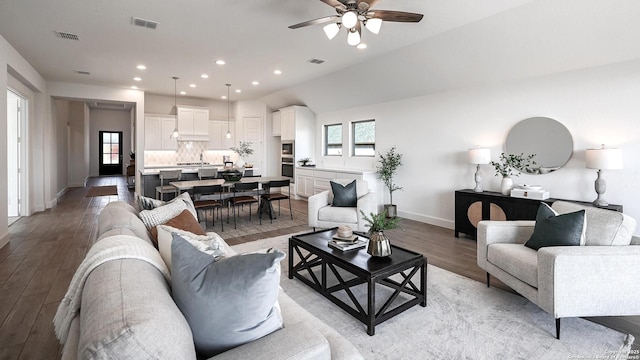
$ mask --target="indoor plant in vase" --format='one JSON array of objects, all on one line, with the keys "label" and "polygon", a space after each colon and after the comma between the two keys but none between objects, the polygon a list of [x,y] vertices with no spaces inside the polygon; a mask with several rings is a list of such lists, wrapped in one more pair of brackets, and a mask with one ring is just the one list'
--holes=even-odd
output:
[{"label": "indoor plant in vase", "polygon": [[250,142],[240,141],[238,147],[231,147],[230,149],[235,152],[239,155],[239,159],[236,162],[236,167],[241,168],[245,166],[245,162],[243,158],[244,157],[250,155],[252,155],[254,151],[251,147],[252,143]]},{"label": "indoor plant in vase", "polygon": [[379,162],[377,169],[378,177],[382,180],[389,192],[390,198],[389,204],[384,204],[385,213],[390,217],[396,217],[397,215],[396,207],[393,203],[392,196],[393,192],[397,190],[403,189],[393,182],[393,177],[396,173],[399,166],[402,165],[402,155],[396,151],[396,146],[394,146],[384,154],[379,153]]},{"label": "indoor plant in vase", "polygon": [[360,212],[369,229],[368,233],[369,241],[367,248],[367,253],[374,257],[383,257],[391,255],[391,248],[389,239],[383,231],[386,230],[397,228],[400,222],[400,218],[396,217],[387,217],[386,211],[377,214],[371,213],[367,216],[362,210]]},{"label": "indoor plant in vase", "polygon": [[496,170],[496,176],[500,175],[502,176],[501,187],[501,193],[504,195],[509,195],[511,190],[513,187],[513,181],[511,176],[519,176],[520,172],[525,170],[536,164],[533,160],[536,154],[531,154],[526,156],[522,153],[518,155],[501,153],[500,157],[498,162],[492,161],[490,163]]}]

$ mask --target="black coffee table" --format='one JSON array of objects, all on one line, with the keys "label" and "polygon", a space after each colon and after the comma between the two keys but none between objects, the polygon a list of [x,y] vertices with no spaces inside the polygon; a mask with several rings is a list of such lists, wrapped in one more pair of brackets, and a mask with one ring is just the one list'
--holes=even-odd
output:
[{"label": "black coffee table", "polygon": [[[353,316],[367,326],[367,333],[371,336],[375,334],[375,326],[408,309],[419,303],[422,307],[426,307],[427,259],[423,255],[392,245],[392,253],[389,257],[381,258],[370,257],[365,248],[343,252],[329,247],[328,242],[338,232],[336,228],[293,236],[289,240],[289,278],[297,278]],[[357,294],[352,291],[355,287],[362,284],[367,285],[365,306],[360,304]],[[346,293],[350,304],[335,295],[342,290]],[[419,278],[419,284],[414,283],[414,274]],[[384,300],[380,298],[383,292],[387,295]],[[383,305],[376,308],[376,302]],[[328,284],[328,276],[333,284]],[[392,291],[380,291],[384,288]],[[297,262],[294,266],[294,256]]]}]

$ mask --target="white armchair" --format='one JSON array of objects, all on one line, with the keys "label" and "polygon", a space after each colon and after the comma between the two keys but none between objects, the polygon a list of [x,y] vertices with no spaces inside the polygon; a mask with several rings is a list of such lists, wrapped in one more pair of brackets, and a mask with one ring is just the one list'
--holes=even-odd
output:
[{"label": "white armchair", "polygon": [[[341,225],[348,225],[354,230],[363,232],[368,230],[362,217],[361,210],[366,214],[372,213],[377,213],[377,206],[375,193],[369,191],[368,184],[365,180],[356,180],[357,207],[335,207],[331,206],[333,195],[331,190],[326,190],[308,198],[308,214],[309,226],[314,228],[329,228]],[[344,185],[349,184],[354,179],[335,179],[331,181]]]},{"label": "white armchair", "polygon": [[627,316],[640,315],[640,303],[637,296],[640,291],[640,238],[632,236],[636,223],[634,219],[621,213],[557,200],[552,206],[559,214],[585,209],[587,222],[585,246],[562,246],[544,247],[536,251],[523,245],[534,231],[535,221],[481,221],[478,226],[477,259],[478,266],[487,272],[487,287],[492,275],[525,297],[545,311],[553,315],[556,320],[556,338],[560,338],[560,319],[564,317],[605,316]]}]

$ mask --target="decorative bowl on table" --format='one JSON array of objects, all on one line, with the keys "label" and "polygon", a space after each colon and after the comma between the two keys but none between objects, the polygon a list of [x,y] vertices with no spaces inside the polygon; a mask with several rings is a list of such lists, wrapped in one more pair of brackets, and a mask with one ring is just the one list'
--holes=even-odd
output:
[{"label": "decorative bowl on table", "polygon": [[220,172],[220,174],[226,182],[227,181],[238,181],[242,178],[243,174],[243,173],[237,170],[228,170],[230,171],[226,171]]}]

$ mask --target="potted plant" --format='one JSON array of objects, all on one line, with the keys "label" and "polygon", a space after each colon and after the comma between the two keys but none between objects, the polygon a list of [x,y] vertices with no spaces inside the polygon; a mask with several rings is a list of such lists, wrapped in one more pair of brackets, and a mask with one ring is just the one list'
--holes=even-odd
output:
[{"label": "potted plant", "polygon": [[531,166],[537,164],[533,159],[536,154],[531,154],[526,156],[522,153],[518,155],[501,153],[498,162],[492,161],[489,163],[495,168],[496,172],[495,176],[502,175],[501,190],[502,195],[509,195],[510,191],[513,187],[513,181],[510,176],[519,176],[520,172],[529,170]]},{"label": "potted plant", "polygon": [[304,157],[306,158],[303,158],[297,161],[302,165],[300,166],[308,166],[308,165],[311,161],[312,160],[308,157]]},{"label": "potted plant", "polygon": [[377,169],[378,177],[382,180],[389,192],[390,198],[389,204],[384,204],[385,213],[390,217],[397,217],[397,212],[396,207],[393,203],[392,197],[393,191],[400,190],[403,188],[394,183],[393,178],[396,173],[399,166],[402,165],[402,155],[396,151],[396,146],[394,146],[384,154],[379,153],[379,162]]},{"label": "potted plant", "polygon": [[393,229],[399,227],[400,218],[396,217],[388,217],[386,211],[377,214],[371,213],[367,216],[362,210],[360,212],[369,229],[368,233],[369,237],[369,243],[366,251],[372,256],[377,257],[383,257],[391,255],[391,249],[388,237],[385,235],[384,230]]},{"label": "potted plant", "polygon": [[252,143],[250,142],[240,141],[238,147],[231,147],[230,149],[236,153],[237,153],[239,157],[238,161],[236,161],[236,167],[242,168],[245,164],[243,157],[250,155],[252,155],[254,151],[251,147]]}]

